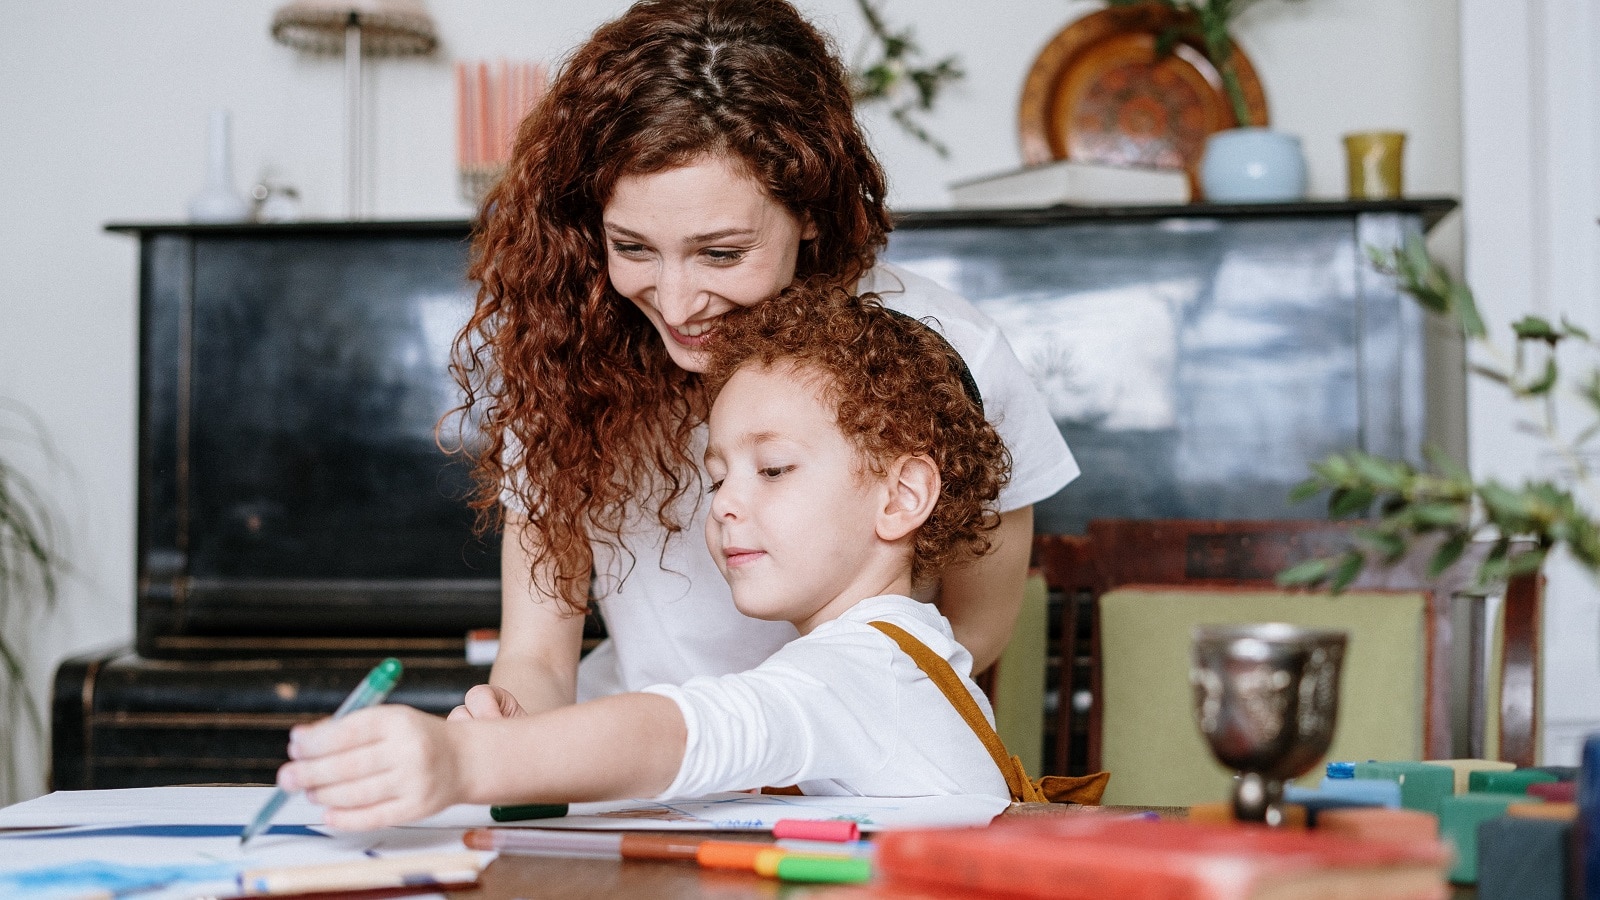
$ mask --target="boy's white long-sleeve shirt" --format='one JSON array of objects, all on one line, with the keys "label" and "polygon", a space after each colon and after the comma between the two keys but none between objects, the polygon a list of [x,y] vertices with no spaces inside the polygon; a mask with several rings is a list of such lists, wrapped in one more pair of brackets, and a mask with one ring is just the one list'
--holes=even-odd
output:
[{"label": "boy's white long-sleeve shirt", "polygon": [[891,639],[866,623],[879,619],[900,626],[949,662],[992,724],[991,706],[969,676],[971,656],[953,637],[948,621],[932,606],[903,596],[885,595],[864,600],[839,617],[790,642],[753,670],[726,675],[693,677],[680,685],[653,685],[643,690],[673,699],[683,713],[688,733],[684,759],[676,778],[659,799],[702,795],[714,792],[798,784],[805,794],[889,797],[946,794],[987,794],[1010,797],[1004,777],[980,740],[941,691]]}]

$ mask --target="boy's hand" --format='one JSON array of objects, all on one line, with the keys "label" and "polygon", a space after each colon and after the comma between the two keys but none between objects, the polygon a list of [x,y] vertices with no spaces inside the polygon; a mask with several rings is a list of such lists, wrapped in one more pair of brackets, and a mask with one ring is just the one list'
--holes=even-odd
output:
[{"label": "boy's hand", "polygon": [[354,712],[337,720],[327,719],[313,724],[296,726],[291,732],[288,762],[278,770],[277,784],[287,791],[304,790],[308,799],[325,807],[325,824],[339,830],[367,830],[420,820],[457,802],[464,793],[458,754],[445,721],[405,706],[385,705]]},{"label": "boy's hand", "polygon": [[446,719],[452,721],[479,720],[487,720],[520,717],[527,714],[515,697],[507,690],[490,684],[480,684],[473,687],[465,694],[463,703],[452,709]]}]

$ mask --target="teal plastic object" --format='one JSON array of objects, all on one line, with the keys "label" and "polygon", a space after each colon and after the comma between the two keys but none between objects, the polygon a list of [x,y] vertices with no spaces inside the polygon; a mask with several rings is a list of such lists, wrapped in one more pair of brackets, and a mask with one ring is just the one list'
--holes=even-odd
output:
[{"label": "teal plastic object", "polygon": [[1401,761],[1360,763],[1356,765],[1356,779],[1382,779],[1400,783],[1401,807],[1435,814],[1439,813],[1441,800],[1454,795],[1455,771],[1449,767],[1421,762]]},{"label": "teal plastic object", "polygon": [[1468,789],[1472,792],[1504,793],[1520,795],[1526,794],[1529,786],[1533,784],[1555,782],[1559,780],[1556,775],[1535,769],[1517,769],[1506,771],[1475,771],[1470,773]]},{"label": "teal plastic object", "polygon": [[1541,802],[1534,798],[1502,793],[1466,793],[1445,798],[1439,808],[1441,837],[1455,846],[1456,862],[1449,879],[1456,884],[1473,884],[1477,881],[1478,863],[1478,833],[1481,823],[1503,817],[1507,807],[1514,803]]}]

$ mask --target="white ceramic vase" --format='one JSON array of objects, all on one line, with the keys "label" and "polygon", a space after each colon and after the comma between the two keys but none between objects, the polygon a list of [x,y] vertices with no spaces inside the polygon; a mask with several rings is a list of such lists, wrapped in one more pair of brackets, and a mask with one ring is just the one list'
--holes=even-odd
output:
[{"label": "white ceramic vase", "polygon": [[203,188],[188,201],[189,220],[198,223],[232,223],[250,221],[253,206],[234,186],[231,162],[230,129],[230,113],[226,110],[215,110],[210,113],[208,128],[208,146],[206,176]]},{"label": "white ceramic vase", "polygon": [[1219,203],[1293,202],[1305,199],[1307,184],[1306,166],[1298,137],[1268,128],[1231,128],[1212,134],[1207,142],[1201,165],[1201,184],[1207,201]]}]

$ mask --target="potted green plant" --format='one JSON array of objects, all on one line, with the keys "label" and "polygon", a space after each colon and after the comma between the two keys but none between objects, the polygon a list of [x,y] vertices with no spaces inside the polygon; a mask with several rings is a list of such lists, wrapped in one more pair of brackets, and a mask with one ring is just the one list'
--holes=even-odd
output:
[{"label": "potted green plant", "polygon": [[[21,642],[36,614],[53,606],[57,598],[58,578],[63,570],[53,519],[42,496],[10,461],[0,452],[0,745],[5,764],[0,765],[0,806],[14,799],[21,777],[17,748],[24,728],[36,738],[44,734],[42,715],[30,692]],[[48,449],[36,420],[20,407],[0,405],[0,451],[29,439]]]},{"label": "potted green plant", "polygon": [[1168,53],[1181,41],[1197,40],[1218,74],[1237,127],[1216,132],[1208,139],[1199,174],[1206,199],[1215,202],[1280,202],[1304,199],[1308,175],[1298,137],[1265,127],[1265,121],[1256,121],[1241,85],[1235,60],[1235,44],[1228,29],[1236,16],[1259,0],[1109,0],[1112,7],[1161,6],[1175,12],[1177,24],[1158,35],[1157,52]]},{"label": "potted green plant", "polygon": [[[1533,478],[1511,485],[1495,479],[1474,479],[1466,469],[1439,452],[1429,452],[1429,468],[1355,451],[1336,454],[1313,465],[1313,475],[1295,490],[1295,500],[1327,493],[1329,513],[1335,517],[1368,516],[1369,521],[1354,531],[1355,545],[1337,557],[1309,560],[1284,572],[1279,579],[1284,585],[1346,587],[1367,567],[1391,565],[1427,541],[1433,545],[1429,574],[1436,575],[1460,559],[1470,541],[1489,540],[1491,548],[1478,570],[1479,583],[1494,584],[1511,576],[1539,571],[1551,551],[1563,546],[1590,573],[1600,573],[1600,525],[1591,511],[1597,498],[1593,465],[1587,449],[1600,434],[1600,366],[1591,364],[1574,373],[1563,373],[1557,350],[1586,351],[1592,360],[1600,345],[1587,331],[1565,320],[1557,324],[1532,314],[1510,325],[1511,350],[1496,344],[1482,320],[1470,289],[1431,259],[1417,238],[1395,252],[1373,252],[1375,266],[1397,277],[1400,288],[1435,313],[1453,318],[1478,351],[1472,373],[1504,387],[1527,414],[1512,426],[1535,434],[1568,470],[1561,479]],[[1578,401],[1588,419],[1575,431],[1561,429],[1556,417],[1556,402],[1564,392]]]}]

